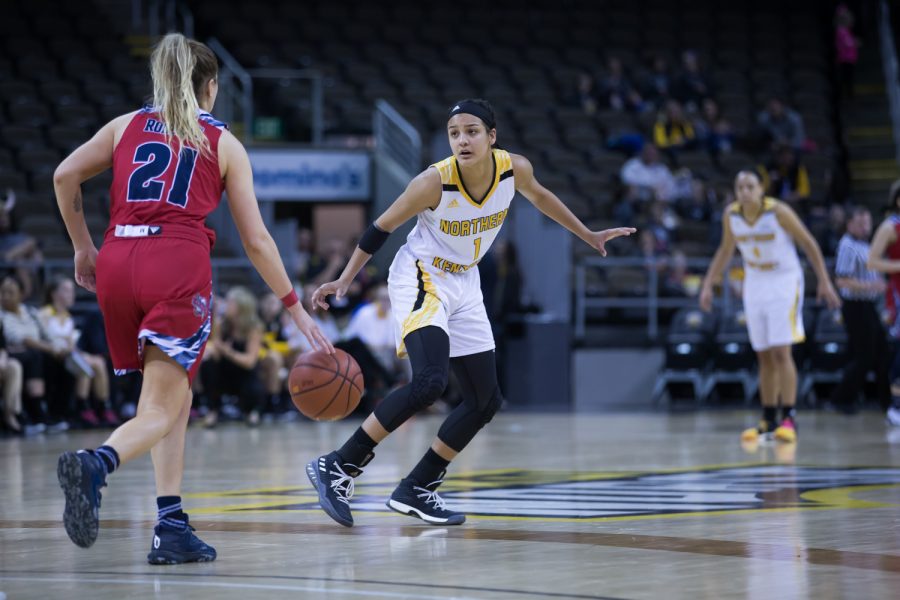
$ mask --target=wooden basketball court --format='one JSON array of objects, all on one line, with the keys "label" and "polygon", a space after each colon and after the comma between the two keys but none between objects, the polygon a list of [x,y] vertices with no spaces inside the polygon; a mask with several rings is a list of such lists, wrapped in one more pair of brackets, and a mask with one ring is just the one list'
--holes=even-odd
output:
[{"label": "wooden basketball court", "polygon": [[250,430],[238,425],[189,431],[184,504],[202,538],[217,548],[220,557],[213,563],[160,567],[146,564],[155,516],[154,490],[149,457],[128,465],[113,476],[103,496],[100,539],[87,551],[70,543],[60,523],[63,501],[55,476],[56,457],[62,450],[99,444],[104,432],[0,440],[0,598],[353,598],[465,599],[596,598],[897,598],[900,590],[900,431],[890,431],[876,412],[848,418],[822,413],[800,414],[800,445],[742,448],[738,439],[741,428],[753,422],[756,412],[708,412],[682,415],[545,415],[502,413],[457,460],[442,490],[449,506],[469,512],[469,520],[460,527],[433,527],[386,510],[384,503],[396,483],[420,457],[440,423],[437,417],[413,419],[377,449],[377,456],[357,482],[352,530],[339,526],[320,511],[304,472],[304,462],[339,445],[358,422],[273,424]]}]

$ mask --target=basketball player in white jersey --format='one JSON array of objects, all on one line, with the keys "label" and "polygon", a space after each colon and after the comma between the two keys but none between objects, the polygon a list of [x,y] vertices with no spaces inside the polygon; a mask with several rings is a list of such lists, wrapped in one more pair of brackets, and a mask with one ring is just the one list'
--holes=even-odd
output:
[{"label": "basketball player in white jersey", "polygon": [[[746,442],[754,442],[764,435],[789,444],[797,441],[797,432],[795,408],[797,377],[791,346],[805,340],[802,315],[804,290],[804,277],[797,253],[795,243],[800,245],[812,265],[818,280],[817,297],[833,309],[840,306],[840,300],[827,273],[823,257],[817,243],[795,213],[787,204],[764,195],[760,177],[755,171],[746,170],[738,173],[735,183],[736,201],[726,207],[723,217],[723,237],[703,282],[700,298],[700,307],[709,312],[712,306],[712,288],[733,256],[736,247],[740,250],[744,266],[743,304],[751,344],[758,357],[761,401],[763,408],[763,417],[758,426],[744,431],[741,439]],[[780,424],[776,420],[776,409],[780,400],[782,409]]]},{"label": "basketball player in white jersey", "polygon": [[417,223],[391,265],[388,284],[396,328],[398,353],[409,355],[413,372],[412,382],[388,395],[342,447],[307,464],[307,474],[318,491],[321,507],[337,522],[348,527],[354,524],[348,503],[354,491],[353,479],[372,458],[374,447],[411,416],[436,401],[445,390],[451,366],[462,387],[464,400],[444,421],[429,451],[395,490],[386,504],[394,511],[420,518],[430,524],[451,525],[463,523],[465,515],[448,510],[436,490],[448,465],[492,417],[503,401],[497,380],[492,331],[483,302],[477,264],[491,246],[505,220],[514,194],[518,191],[544,213],[605,255],[606,241],[635,232],[631,227],[592,232],[552,193],[537,183],[529,160],[493,147],[497,143],[494,111],[484,100],[463,100],[449,112],[447,129],[453,156],[433,165],[412,180],[403,194],[367,229],[339,280],[318,287],[312,298],[313,305],[327,310],[327,296],[342,297],[358,272],[397,227],[416,215]]}]

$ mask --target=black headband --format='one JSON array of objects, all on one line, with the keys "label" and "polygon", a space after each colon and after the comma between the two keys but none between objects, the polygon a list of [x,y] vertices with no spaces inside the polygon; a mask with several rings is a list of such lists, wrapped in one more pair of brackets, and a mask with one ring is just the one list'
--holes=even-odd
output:
[{"label": "black headband", "polygon": [[472,115],[482,120],[489,130],[496,127],[494,120],[489,111],[482,106],[474,102],[468,101],[463,101],[458,103],[449,111],[448,120],[454,116],[463,113]]}]

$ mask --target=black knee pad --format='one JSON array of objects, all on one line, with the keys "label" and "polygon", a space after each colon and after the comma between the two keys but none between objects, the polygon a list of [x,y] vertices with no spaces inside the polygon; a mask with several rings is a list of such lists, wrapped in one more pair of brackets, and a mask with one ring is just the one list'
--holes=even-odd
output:
[{"label": "black knee pad", "polygon": [[439,398],[446,388],[448,381],[448,372],[447,370],[437,366],[430,365],[425,367],[418,373],[413,378],[410,384],[409,402],[412,408],[419,410],[423,409],[431,405]]},{"label": "black knee pad", "polygon": [[503,402],[503,398],[499,388],[497,387],[490,399],[484,407],[480,411],[482,418],[482,427],[490,422],[495,414],[501,407]]},{"label": "black knee pad", "polygon": [[449,415],[439,430],[438,437],[447,445],[459,453],[492,418],[502,404],[503,399],[498,386],[487,400],[479,403],[476,398],[467,398]]}]

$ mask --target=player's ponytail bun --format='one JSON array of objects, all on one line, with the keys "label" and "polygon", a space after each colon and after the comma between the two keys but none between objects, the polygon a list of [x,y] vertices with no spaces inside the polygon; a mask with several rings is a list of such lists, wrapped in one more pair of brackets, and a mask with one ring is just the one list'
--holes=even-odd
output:
[{"label": "player's ponytail bun", "polygon": [[199,104],[197,99],[205,90],[208,82],[217,76],[218,66],[215,56],[204,44],[186,38],[180,34],[174,33],[166,35],[158,44],[151,55],[151,70],[153,85],[154,104],[167,128],[167,135],[177,137],[181,143],[199,149],[206,154],[210,151],[209,143],[198,121]]}]

